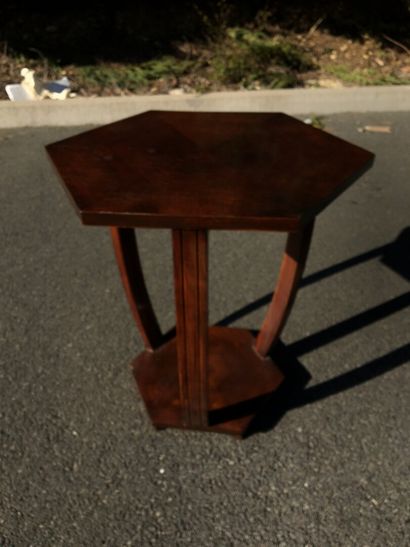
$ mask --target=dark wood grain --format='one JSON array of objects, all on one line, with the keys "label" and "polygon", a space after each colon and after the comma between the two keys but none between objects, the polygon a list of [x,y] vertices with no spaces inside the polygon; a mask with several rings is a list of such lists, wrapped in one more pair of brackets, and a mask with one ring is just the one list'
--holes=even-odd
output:
[{"label": "dark wood grain", "polygon": [[123,226],[164,227],[185,229],[269,229],[289,231],[296,230],[319,212],[371,165],[374,154],[284,114],[270,113],[207,113],[150,111],[49,145],[47,149],[84,224]]},{"label": "dark wood grain", "polygon": [[150,300],[146,287],[139,256],[135,233],[133,229],[111,227],[111,234],[115,253],[123,285],[131,311],[145,345],[148,350],[153,350],[160,346],[163,342],[163,337]]},{"label": "dark wood grain", "polygon": [[174,230],[173,235],[175,291],[176,297],[176,325],[179,381],[181,404],[184,411],[184,419],[187,427],[203,427],[207,425],[207,376],[208,296],[207,288],[208,276],[207,249],[207,235],[206,231],[182,230]]},{"label": "dark wood grain", "polygon": [[[149,414],[156,428],[177,427],[244,435],[259,408],[283,381],[285,366],[278,367],[280,351],[274,359],[271,351],[280,348],[279,337],[289,315],[306,262],[315,216],[371,166],[374,157],[372,153],[284,114],[270,113],[209,113],[151,111],[48,145],[47,150],[83,223],[110,226],[116,255],[126,295],[147,349],[133,361],[134,374]],[[246,330],[208,327],[208,247],[207,234],[209,229],[244,229],[279,230],[289,232],[285,253],[271,304],[257,338]],[[176,336],[164,339],[154,314],[144,281],[134,231],[135,227],[170,228],[173,232],[174,274],[176,305]]]},{"label": "dark wood grain", "polygon": [[174,427],[226,433],[239,437],[245,435],[249,425],[267,400],[283,381],[284,376],[277,365],[269,358],[262,359],[253,349],[255,340],[250,332],[240,329],[212,327],[209,330],[208,373],[208,419],[205,425],[187,425],[184,416],[185,412],[179,395],[178,372],[177,341],[174,339],[153,353],[145,352],[138,356],[133,363],[134,374],[149,415],[156,428]]},{"label": "dark wood grain", "polygon": [[255,344],[256,351],[262,356],[266,356],[277,341],[285,325],[295,299],[299,284],[301,278],[305,267],[313,231],[314,221],[310,221],[307,225],[296,232],[291,232],[288,236],[285,252],[281,265],[277,284],[268,310]]}]

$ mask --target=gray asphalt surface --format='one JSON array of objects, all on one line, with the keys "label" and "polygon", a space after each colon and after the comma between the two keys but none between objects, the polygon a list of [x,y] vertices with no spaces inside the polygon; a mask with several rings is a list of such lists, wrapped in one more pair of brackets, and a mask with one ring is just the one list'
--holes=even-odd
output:
[{"label": "gray asphalt surface", "polygon": [[[408,232],[410,205],[409,169],[410,113],[329,116],[325,120],[327,129],[377,153],[376,166],[334,203],[318,219],[305,279],[283,338],[313,377],[306,389],[274,429],[239,441],[221,435],[169,430],[157,432],[151,427],[130,373],[129,363],[143,347],[126,306],[107,230],[82,227],[46,159],[43,145],[86,128],[1,130],[0,135],[0,200],[1,204],[0,333],[0,546],[9,546],[267,546],[410,546],[410,450],[409,285],[405,275],[409,268]],[[265,311],[266,295],[272,290],[284,238],[274,233],[212,232],[210,244],[210,321],[218,321],[254,302],[233,324],[257,329]],[[141,231],[140,244],[149,287],[163,327],[170,327],[174,320],[169,233],[165,231]],[[391,124],[392,134],[358,133],[358,126]]]}]

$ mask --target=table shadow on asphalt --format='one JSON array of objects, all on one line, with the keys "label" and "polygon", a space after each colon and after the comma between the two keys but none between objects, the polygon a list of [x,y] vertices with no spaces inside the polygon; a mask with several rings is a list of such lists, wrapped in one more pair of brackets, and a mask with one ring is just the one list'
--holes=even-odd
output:
[{"label": "table shadow on asphalt", "polygon": [[[381,320],[410,306],[410,290],[388,301],[371,308],[286,346],[281,342],[271,351],[270,356],[285,375],[285,380],[275,393],[258,397],[235,405],[209,412],[209,419],[212,424],[248,415],[258,410],[245,435],[247,437],[259,432],[272,430],[280,419],[291,409],[313,403],[369,381],[410,361],[410,344],[406,344],[378,358],[372,360],[354,369],[312,387],[306,388],[311,376],[308,370],[298,361],[297,357],[314,350]],[[371,259],[379,257],[381,263],[390,268],[406,280],[410,280],[410,263],[408,259],[410,247],[410,227],[405,227],[394,241],[370,250],[311,274],[302,280],[301,287],[317,282]],[[272,292],[264,296],[232,313],[218,323],[221,326],[226,326],[267,304],[272,300]]]}]

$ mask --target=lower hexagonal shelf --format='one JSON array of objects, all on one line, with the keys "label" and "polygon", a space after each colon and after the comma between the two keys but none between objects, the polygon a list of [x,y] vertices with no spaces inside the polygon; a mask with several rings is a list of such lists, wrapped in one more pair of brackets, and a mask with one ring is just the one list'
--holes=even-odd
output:
[{"label": "lower hexagonal shelf", "polygon": [[[238,437],[243,437],[255,416],[263,407],[284,380],[284,375],[270,357],[263,359],[254,351],[254,336],[247,330],[212,326],[209,330],[208,351],[208,379],[207,384],[208,406],[208,426],[201,430],[233,434]],[[135,359],[132,365],[138,386],[153,424],[159,429],[168,427],[189,428],[184,424],[179,392],[176,341],[175,337],[154,352],[144,352]]]}]

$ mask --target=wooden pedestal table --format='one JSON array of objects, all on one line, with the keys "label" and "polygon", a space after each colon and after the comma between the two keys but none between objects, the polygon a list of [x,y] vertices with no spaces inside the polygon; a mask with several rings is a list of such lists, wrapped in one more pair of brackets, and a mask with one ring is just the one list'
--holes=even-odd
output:
[{"label": "wooden pedestal table", "polygon": [[[372,165],[374,154],[283,114],[269,113],[204,113],[151,111],[48,145],[47,150],[84,224],[109,226],[124,287],[132,312],[146,348],[133,362],[134,374],[152,422],[157,428],[172,427],[215,431],[243,436],[252,420],[256,410],[245,412],[249,401],[263,401],[275,391],[284,379],[283,373],[274,361],[274,349],[290,312],[307,257],[315,216]],[[255,338],[248,330],[208,326],[208,233],[210,229],[287,231],[288,238],[276,288],[259,334]],[[135,234],[138,227],[172,229],[176,307],[176,336],[166,338],[161,332],[144,283]],[[243,409],[236,414],[228,409]]]}]

